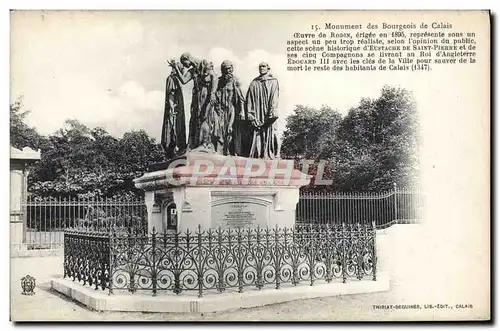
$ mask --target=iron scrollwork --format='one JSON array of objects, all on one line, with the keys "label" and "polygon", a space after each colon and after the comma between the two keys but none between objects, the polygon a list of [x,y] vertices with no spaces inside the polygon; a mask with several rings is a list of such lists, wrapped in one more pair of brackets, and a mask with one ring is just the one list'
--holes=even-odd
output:
[{"label": "iron scrollwork", "polygon": [[109,244],[109,234],[105,232],[96,232],[73,230],[66,230],[64,236],[64,277],[70,278],[74,281],[77,281],[85,285],[93,286],[96,290],[100,288],[103,290],[109,287],[109,255],[110,251]]},{"label": "iron scrollwork", "polygon": [[246,290],[273,287],[278,289],[287,284],[293,286],[304,284],[329,283],[335,281],[360,280],[369,277],[376,281],[375,224],[368,225],[323,224],[319,225],[298,225],[293,228],[245,228],[214,229],[179,232],[175,231],[158,232],[154,229],[149,235],[137,230],[117,231],[113,229],[106,233],[65,231],[65,252],[64,275],[83,284],[114,293],[118,291],[150,293],[154,296],[169,292],[177,294],[187,291],[195,291],[200,298],[205,294],[235,290],[241,293]]}]

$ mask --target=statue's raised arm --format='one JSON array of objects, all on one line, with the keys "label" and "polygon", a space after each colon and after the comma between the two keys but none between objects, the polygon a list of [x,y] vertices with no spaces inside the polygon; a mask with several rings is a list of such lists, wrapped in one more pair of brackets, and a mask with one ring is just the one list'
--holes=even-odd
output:
[{"label": "statue's raised arm", "polygon": [[180,63],[171,62],[173,61],[168,62],[175,72],[181,83],[184,85],[186,84],[195,77],[197,68],[198,68],[200,61],[195,59],[188,53],[183,53],[180,58]]}]

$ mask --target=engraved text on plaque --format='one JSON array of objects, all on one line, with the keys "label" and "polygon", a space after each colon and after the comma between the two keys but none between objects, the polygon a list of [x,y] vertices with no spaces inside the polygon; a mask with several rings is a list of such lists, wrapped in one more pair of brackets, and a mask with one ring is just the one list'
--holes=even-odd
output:
[{"label": "engraved text on plaque", "polygon": [[216,228],[220,226],[222,228],[254,228],[258,226],[263,227],[267,227],[269,218],[269,202],[254,198],[240,197],[234,197],[227,199],[222,199],[214,203],[211,210],[212,226]]}]

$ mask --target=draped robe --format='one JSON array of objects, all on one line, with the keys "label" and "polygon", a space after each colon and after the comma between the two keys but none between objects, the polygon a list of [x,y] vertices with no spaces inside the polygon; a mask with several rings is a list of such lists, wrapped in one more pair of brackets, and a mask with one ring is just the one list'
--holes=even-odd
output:
[{"label": "draped robe", "polygon": [[[162,128],[161,144],[166,153],[168,159],[185,152],[191,144],[192,129],[191,112],[191,107],[193,88],[192,78],[183,84],[174,69],[166,79],[165,98],[164,116]],[[185,68],[179,63],[177,65],[181,72],[191,71],[192,76],[196,75],[193,67]]]},{"label": "draped robe", "polygon": [[242,155],[240,122],[244,116],[244,98],[241,90],[239,81],[234,77],[227,79],[219,76],[217,90],[217,102],[215,119],[214,124],[214,147],[219,154],[228,155]]},{"label": "draped robe", "polygon": [[254,118],[253,123],[254,129],[252,142],[249,157],[253,158],[272,159],[279,158],[279,144],[277,134],[277,111],[279,95],[279,87],[278,80],[270,74],[267,74],[256,78],[250,83],[246,98],[247,115],[250,119]]},{"label": "draped robe", "polygon": [[215,90],[217,86],[217,79],[213,73],[211,73],[205,76],[199,75],[195,77],[193,91],[193,99],[191,107],[192,111],[191,119],[192,121],[192,149],[211,142],[210,136],[213,125],[213,106],[210,101],[212,93],[215,94]]},{"label": "draped robe", "polygon": [[161,143],[169,159],[173,157],[180,151],[181,152],[187,148],[186,134],[185,115],[183,91],[179,80],[173,72],[166,78],[165,101],[164,114],[162,132]]}]

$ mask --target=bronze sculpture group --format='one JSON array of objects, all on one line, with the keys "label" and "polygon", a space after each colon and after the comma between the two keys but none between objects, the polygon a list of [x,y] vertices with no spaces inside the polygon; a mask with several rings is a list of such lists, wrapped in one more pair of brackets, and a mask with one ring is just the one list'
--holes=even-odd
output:
[{"label": "bronze sculpture group", "polygon": [[[259,76],[252,81],[245,96],[242,91],[239,81],[234,75],[234,65],[229,61],[223,61],[221,65],[221,77],[216,76],[212,63],[205,59],[200,61],[195,59],[188,53],[184,53],[180,58],[180,63],[173,60],[167,62],[173,70],[166,80],[166,87],[165,108],[162,132],[162,145],[166,153],[167,158],[172,158],[183,154],[191,150],[198,150],[226,155],[231,155],[255,158],[274,159],[279,157],[279,145],[277,135],[277,112],[279,93],[279,85],[277,79],[269,72],[271,67],[266,63],[259,64]],[[182,86],[192,82],[191,108],[186,110],[184,98]]]}]

